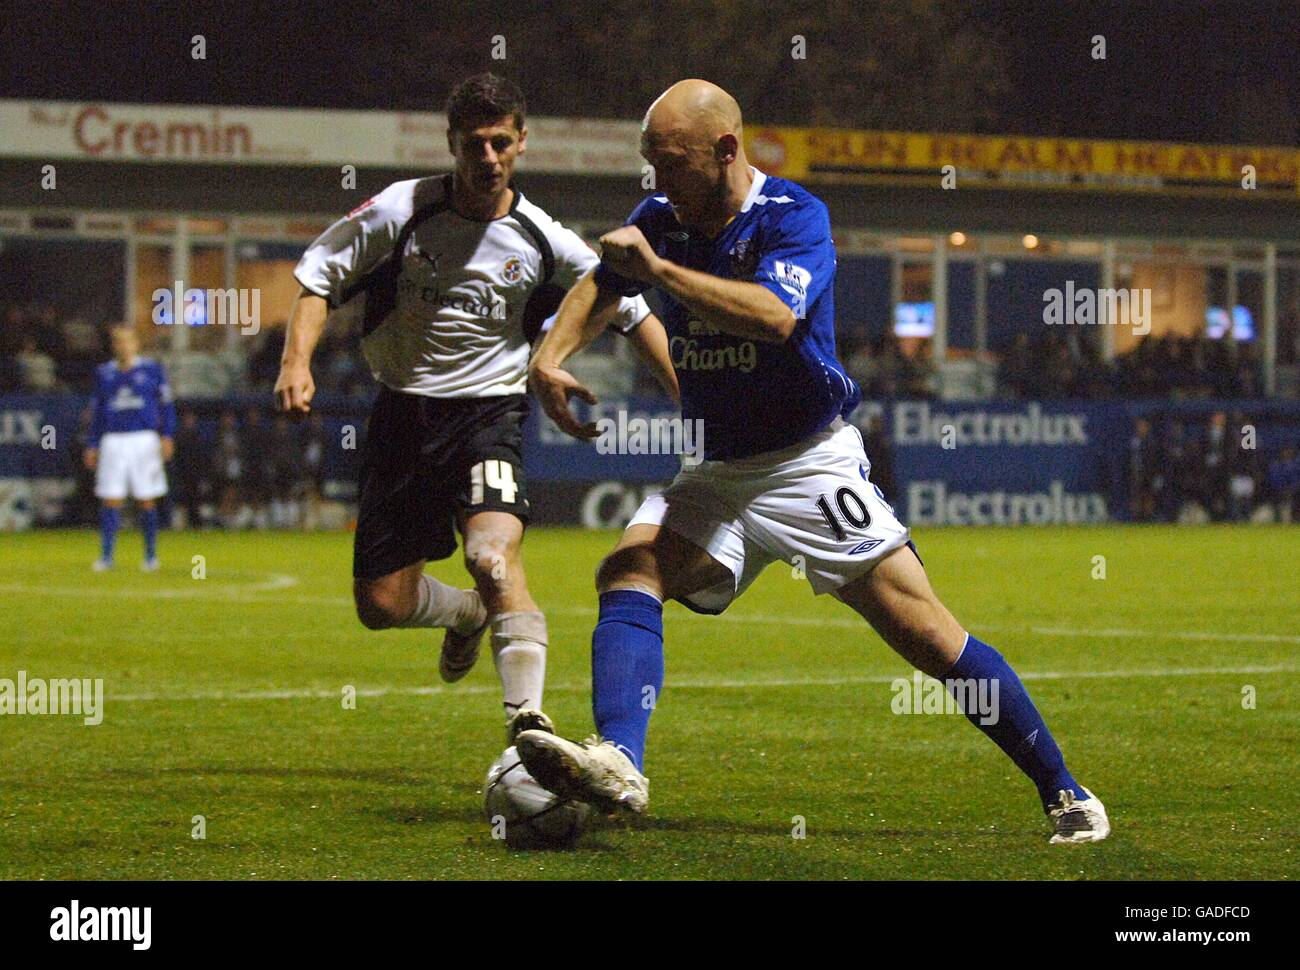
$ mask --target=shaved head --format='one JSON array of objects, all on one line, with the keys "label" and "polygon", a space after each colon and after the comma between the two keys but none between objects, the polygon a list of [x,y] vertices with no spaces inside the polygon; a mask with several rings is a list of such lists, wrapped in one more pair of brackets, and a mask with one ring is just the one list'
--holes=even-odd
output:
[{"label": "shaved head", "polygon": [[668,197],[681,223],[714,231],[739,210],[752,179],[743,146],[741,109],[735,99],[718,85],[699,79],[686,79],[671,86],[654,101],[646,113],[641,127],[641,153],[655,169],[656,189]]},{"label": "shaved head", "polygon": [[672,85],[652,103],[645,116],[642,126],[643,137],[656,140],[676,134],[683,135],[693,141],[710,144],[722,135],[732,134],[740,139],[742,127],[741,111],[735,99],[719,86],[701,79],[687,79]]}]

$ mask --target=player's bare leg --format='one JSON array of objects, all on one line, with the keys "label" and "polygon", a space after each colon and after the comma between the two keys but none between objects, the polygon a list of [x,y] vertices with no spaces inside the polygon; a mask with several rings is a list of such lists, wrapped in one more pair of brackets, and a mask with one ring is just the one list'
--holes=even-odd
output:
[{"label": "player's bare leg", "polygon": [[419,587],[425,564],[423,559],[377,579],[354,578],[353,592],[357,615],[364,626],[372,630],[403,627],[415,611],[419,602]]},{"label": "player's bare leg", "polygon": [[423,573],[425,561],[420,560],[376,579],[354,578],[354,600],[358,617],[365,627],[372,630],[395,628],[444,628],[461,636],[480,636],[486,620],[486,612],[476,590],[460,590]]},{"label": "player's bare leg", "polygon": [[671,530],[661,526],[641,523],[630,526],[625,530],[615,548],[598,568],[596,580],[598,594],[617,589],[643,590],[662,600],[681,597],[731,579],[731,571],[700,548]]},{"label": "player's bare leg", "polygon": [[943,678],[959,658],[966,643],[966,632],[935,595],[922,565],[910,548],[903,546],[888,555],[867,574],[841,588],[835,595],[867,620],[885,642],[913,666],[933,678]]},{"label": "player's bare leg", "polygon": [[599,733],[579,743],[539,732],[523,732],[517,739],[518,752],[529,772],[544,786],[560,795],[591,802],[607,810],[621,808],[643,813],[648,803],[648,781],[641,771],[648,723],[663,683],[662,603],[665,598],[684,596],[734,579],[732,572],[702,549],[670,530],[653,524],[637,524],[627,528],[613,552],[602,563],[597,573],[601,617],[593,634],[593,711]]},{"label": "player's bare leg", "polygon": [[[907,661],[931,677],[945,681],[956,696],[969,700],[977,695],[996,698],[994,712],[966,709],[967,718],[994,741],[1036,785],[1045,811],[1054,823],[1053,843],[1099,841],[1109,835],[1110,825],[1102,802],[1075,781],[1066,768],[1063,756],[1017,675],[996,651],[968,634],[934,594],[919,558],[905,545],[888,555],[867,574],[847,584],[834,594],[866,619],[887,643]],[[956,693],[956,687],[981,680],[990,682],[991,690]]]},{"label": "player's bare leg", "polygon": [[[484,625],[490,627],[493,658],[502,686],[509,742],[521,731],[533,729],[548,731],[554,726],[542,711],[547,639],[546,621],[529,592],[521,554],[524,524],[517,516],[507,512],[488,510],[466,516],[462,523],[465,564],[474,581],[485,610]],[[474,665],[484,626],[467,637],[450,632],[444,642],[441,668],[445,680],[458,679]]]}]

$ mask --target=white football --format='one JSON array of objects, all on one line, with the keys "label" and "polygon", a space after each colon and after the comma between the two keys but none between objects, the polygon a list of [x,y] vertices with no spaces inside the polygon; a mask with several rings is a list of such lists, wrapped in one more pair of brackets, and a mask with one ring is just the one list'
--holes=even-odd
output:
[{"label": "white football", "polygon": [[503,838],[513,848],[556,847],[570,845],[581,832],[591,812],[590,806],[584,803],[560,798],[540,785],[527,771],[519,758],[515,747],[511,746],[504,751],[489,768],[485,782],[485,816],[496,838]]}]

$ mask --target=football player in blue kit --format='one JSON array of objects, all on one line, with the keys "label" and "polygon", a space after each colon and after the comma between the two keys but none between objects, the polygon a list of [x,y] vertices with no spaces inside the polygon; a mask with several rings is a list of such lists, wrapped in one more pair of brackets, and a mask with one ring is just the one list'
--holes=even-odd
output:
[{"label": "football player in blue kit", "polygon": [[111,337],[114,359],[100,366],[96,372],[92,422],[84,460],[87,467],[96,473],[95,495],[101,500],[101,556],[94,564],[95,571],[111,570],[122,505],[129,496],[137,502],[144,541],[143,570],[157,571],[158,499],[168,492],[164,464],[172,455],[176,415],[166,374],[160,362],[138,356],[139,342],[135,330],[127,324],[112,328]]},{"label": "football player in blue kit", "polygon": [[593,705],[597,734],[579,743],[539,730],[518,735],[518,752],[530,774],[552,791],[606,808],[644,812],[649,798],[643,762],[648,724],[663,683],[663,601],[674,598],[697,612],[719,613],[744,592],[768,563],[802,563],[815,594],[830,593],[862,616],[896,652],[919,670],[948,684],[993,684],[1000,702],[996,717],[985,717],[968,702],[962,710],[1034,783],[1043,810],[1053,823],[1053,843],[1099,841],[1110,833],[1102,801],[1076,781],[1024,685],[999,652],[966,631],[935,595],[908,533],[869,476],[870,466],[859,431],[845,420],[860,402],[860,391],[835,356],[833,285],[836,260],[826,205],[798,185],[753,169],[745,159],[740,108],[727,92],[703,80],[686,80],[671,87],[651,105],[642,126],[642,154],[654,168],[657,192],[637,206],[625,226],[602,237],[602,262],[571,290],[530,365],[530,385],[548,414],[566,431],[582,438],[595,435],[568,411],[568,396],[590,394],[561,365],[595,338],[611,303],[655,287],[661,296],[684,420],[703,420],[704,461],[684,467],[664,493],[647,498],[598,572],[599,616],[592,640]]}]

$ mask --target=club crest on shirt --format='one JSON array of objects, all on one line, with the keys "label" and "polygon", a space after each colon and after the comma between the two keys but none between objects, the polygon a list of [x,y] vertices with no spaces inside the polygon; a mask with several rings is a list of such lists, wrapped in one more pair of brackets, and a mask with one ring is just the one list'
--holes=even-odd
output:
[{"label": "club crest on shirt", "polygon": [[751,239],[747,237],[738,241],[729,251],[731,270],[733,277],[738,278],[752,276],[757,266],[758,260],[757,254],[751,244]]},{"label": "club crest on shirt", "polygon": [[522,278],[523,272],[523,265],[521,259],[517,257],[510,257],[505,263],[503,269],[503,277],[506,283],[512,284],[516,283]]}]

